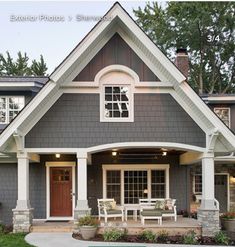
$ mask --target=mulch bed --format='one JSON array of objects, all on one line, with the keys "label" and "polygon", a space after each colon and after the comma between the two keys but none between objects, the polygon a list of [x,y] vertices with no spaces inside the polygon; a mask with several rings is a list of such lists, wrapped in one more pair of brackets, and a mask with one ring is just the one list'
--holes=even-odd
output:
[{"label": "mulch bed", "polygon": [[[152,243],[154,242],[148,241],[144,241],[137,235],[128,235],[121,239],[116,242],[139,243]],[[182,236],[178,235],[174,236],[171,236],[167,237],[167,239],[163,241],[159,240],[158,240],[154,243],[169,244],[182,244]],[[198,240],[198,244],[201,245],[217,245],[212,237],[199,237]],[[103,236],[100,234],[98,235],[97,235],[92,239],[88,241],[91,241],[104,242]],[[80,240],[87,241],[83,239],[82,239],[81,235],[76,233],[74,233],[73,236],[74,239]],[[235,245],[234,241],[233,243],[232,241],[230,245]]]}]

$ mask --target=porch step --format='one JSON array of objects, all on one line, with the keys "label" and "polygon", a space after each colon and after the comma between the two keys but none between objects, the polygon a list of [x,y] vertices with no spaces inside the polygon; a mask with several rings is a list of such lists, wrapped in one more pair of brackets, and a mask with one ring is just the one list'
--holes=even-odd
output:
[{"label": "porch step", "polygon": [[74,226],[73,222],[64,223],[48,222],[36,222],[38,223],[33,223],[30,230],[32,232],[66,232],[73,232],[74,228]]}]

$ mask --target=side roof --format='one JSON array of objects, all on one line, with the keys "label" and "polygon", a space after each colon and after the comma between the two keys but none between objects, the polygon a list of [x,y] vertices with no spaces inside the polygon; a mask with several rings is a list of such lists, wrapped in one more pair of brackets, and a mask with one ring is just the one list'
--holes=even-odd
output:
[{"label": "side roof", "polygon": [[8,141],[15,132],[20,133],[25,136],[36,123],[63,93],[61,89],[66,84],[71,82],[75,77],[89,62],[112,36],[117,31],[121,37],[125,38],[125,40],[136,52],[163,83],[171,83],[174,97],[181,105],[185,110],[201,128],[207,134],[208,140],[215,132],[219,132],[219,138],[220,146],[229,151],[235,151],[235,137],[231,131],[223,124],[192,89],[187,83],[184,75],[179,70],[160,50],[134,21],[119,3],[115,3],[105,16],[108,19],[113,19],[110,21],[100,21],[54,71],[50,76],[49,80],[36,96],[22,111],[1,134],[0,143],[0,147],[3,152]]}]

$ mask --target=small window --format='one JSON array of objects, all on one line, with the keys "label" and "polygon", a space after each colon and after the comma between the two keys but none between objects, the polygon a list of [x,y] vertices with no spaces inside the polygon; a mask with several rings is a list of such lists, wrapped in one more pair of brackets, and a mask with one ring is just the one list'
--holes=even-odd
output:
[{"label": "small window", "polygon": [[131,97],[130,86],[128,85],[112,85],[108,86],[104,86],[104,99],[102,103],[103,105],[103,109],[101,113],[102,114],[101,119],[101,121],[109,121],[113,122],[118,121],[132,121],[131,118],[132,114],[131,109],[132,104],[131,101]]},{"label": "small window", "polygon": [[194,176],[194,193],[197,194],[202,194],[202,175],[197,174],[197,175]]},{"label": "small window", "polygon": [[230,108],[218,107],[219,108],[214,108],[214,111],[221,120],[229,127],[230,127]]},{"label": "small window", "polygon": [[0,124],[7,124],[13,120],[17,114],[21,111],[24,106],[24,98],[23,96],[19,97],[11,96],[0,96]]}]

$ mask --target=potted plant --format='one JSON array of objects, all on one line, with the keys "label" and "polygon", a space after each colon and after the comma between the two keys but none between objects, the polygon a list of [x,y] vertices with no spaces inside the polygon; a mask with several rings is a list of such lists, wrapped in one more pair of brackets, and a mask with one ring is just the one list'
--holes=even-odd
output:
[{"label": "potted plant", "polygon": [[221,224],[224,229],[231,232],[235,232],[235,212],[228,212],[224,213],[221,217]]},{"label": "potted plant", "polygon": [[94,218],[89,215],[82,217],[78,220],[78,224],[80,232],[81,235],[83,239],[87,240],[91,239],[95,237],[98,225],[98,220]]}]

